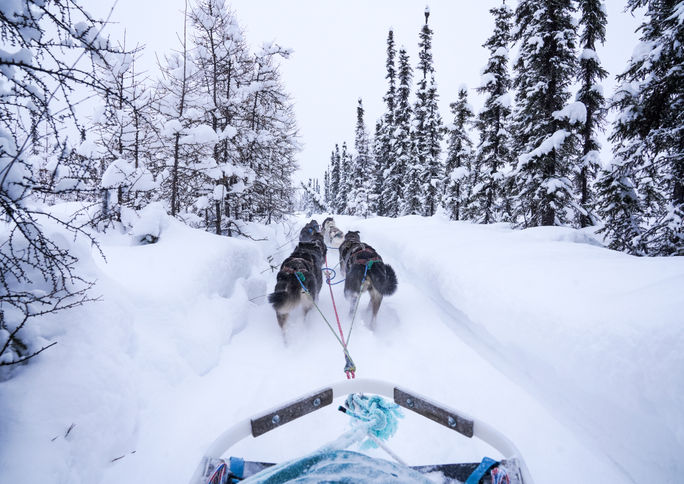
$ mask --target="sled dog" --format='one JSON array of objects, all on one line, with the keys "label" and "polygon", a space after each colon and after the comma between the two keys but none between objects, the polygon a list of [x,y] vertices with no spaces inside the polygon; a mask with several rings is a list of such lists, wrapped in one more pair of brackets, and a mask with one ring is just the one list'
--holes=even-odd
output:
[{"label": "sled dog", "polygon": [[[304,238],[309,240],[300,240],[291,255],[283,261],[276,278],[276,285],[273,293],[269,294],[268,300],[275,310],[279,326],[284,330],[290,313],[297,308],[302,307],[306,315],[317,299],[323,283],[322,269],[326,254],[326,247],[321,234],[315,230],[309,233],[307,229]],[[302,287],[306,288],[307,294]]]},{"label": "sled dog", "polygon": [[315,233],[320,233],[320,228],[318,222],[314,219],[309,222],[301,229],[299,237],[300,242],[303,241],[311,241]]},{"label": "sled dog", "polygon": [[344,242],[339,246],[340,256],[340,266],[342,273],[345,277],[344,295],[351,302],[350,311],[350,316],[352,315],[362,292],[368,290],[370,297],[370,308],[372,312],[372,318],[369,325],[372,330],[375,326],[376,316],[384,296],[393,294],[396,290],[398,283],[396,275],[392,267],[384,263],[378,253],[369,245],[362,242],[358,231],[350,231],[345,234]]},{"label": "sled dog", "polygon": [[322,231],[325,241],[330,247],[335,248],[339,248],[344,240],[344,234],[339,228],[335,226],[334,219],[331,217],[327,217],[324,221],[322,225]]}]

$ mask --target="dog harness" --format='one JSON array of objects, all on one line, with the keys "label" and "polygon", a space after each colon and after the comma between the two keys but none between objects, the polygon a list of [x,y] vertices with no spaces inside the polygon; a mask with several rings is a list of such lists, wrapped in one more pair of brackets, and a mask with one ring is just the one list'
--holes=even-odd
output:
[{"label": "dog harness", "polygon": [[364,246],[359,249],[351,254],[350,258],[354,264],[366,265],[370,262],[378,262],[382,260],[375,250],[369,246]]},{"label": "dog harness", "polygon": [[[280,272],[287,274],[293,274],[302,270],[294,267],[288,265],[288,266],[281,267]],[[304,265],[305,270],[309,270],[309,266],[306,260],[301,258],[290,258],[288,262],[290,263],[295,262],[299,265]]]}]

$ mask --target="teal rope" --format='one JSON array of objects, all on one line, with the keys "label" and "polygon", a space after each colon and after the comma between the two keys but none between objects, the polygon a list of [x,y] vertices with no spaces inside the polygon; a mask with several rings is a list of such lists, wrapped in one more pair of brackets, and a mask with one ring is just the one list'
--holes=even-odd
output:
[{"label": "teal rope", "polygon": [[298,281],[304,292],[312,298],[312,303],[322,317],[324,321],[336,339],[342,347],[345,355],[345,372],[349,371],[353,372],[357,371],[355,365],[348,351],[347,347],[339,336],[338,336],[333,327],[318,306],[313,297],[303,283],[306,279],[302,272],[296,272],[295,274]]},{"label": "teal rope", "polygon": [[368,270],[372,266],[375,261],[368,261],[365,266],[364,274],[362,280],[361,285],[361,289],[358,297],[356,303],[349,330],[348,334],[346,339],[348,345],[350,337],[353,327],[356,315],[360,301],[361,297],[361,293],[363,290],[363,286],[365,282]]}]

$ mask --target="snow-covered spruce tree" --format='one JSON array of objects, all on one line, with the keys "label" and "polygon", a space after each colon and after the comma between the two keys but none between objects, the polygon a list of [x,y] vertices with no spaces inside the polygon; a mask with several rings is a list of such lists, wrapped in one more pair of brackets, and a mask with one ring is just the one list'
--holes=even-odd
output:
[{"label": "snow-covered spruce tree", "polygon": [[339,201],[339,193],[341,185],[341,158],[338,144],[335,144],[335,148],[331,153],[330,166],[329,170],[330,174],[330,199],[328,202],[331,213],[337,214],[341,213]]},{"label": "snow-covered spruce tree", "polygon": [[125,210],[139,210],[149,202],[157,185],[148,167],[150,163],[150,147],[157,139],[156,130],[153,125],[150,92],[135,71],[135,60],[139,50],[137,49],[110,61],[109,65],[102,66],[98,69],[101,81],[107,85],[108,89],[102,100],[101,109],[93,120],[92,139],[100,148],[98,157],[100,180],[101,207],[98,216],[94,221],[97,226],[103,229],[115,222],[127,222]]},{"label": "snow-covered spruce tree", "polygon": [[[238,117],[240,105],[236,98],[237,88],[245,81],[250,69],[249,57],[242,33],[234,17],[223,0],[201,0],[192,6],[190,14],[193,36],[193,62],[198,68],[192,89],[203,94],[201,110],[203,124],[192,128],[185,136],[186,143],[192,143],[199,147],[205,145],[203,157],[206,161],[202,192],[197,207],[204,208],[207,231],[213,226],[213,231],[218,234],[231,227],[230,222],[224,223],[224,214],[230,211],[230,203],[234,195],[231,190],[233,185],[238,185],[240,191],[245,187],[238,183],[238,178],[245,174],[231,168],[237,168],[235,140],[237,130],[233,124]],[[219,132],[223,136],[219,144]]]},{"label": "snow-covered spruce tree", "polygon": [[418,72],[423,73],[418,82],[414,112],[414,121],[415,131],[414,135],[416,160],[419,176],[420,215],[431,216],[436,212],[440,201],[440,190],[438,186],[443,177],[443,168],[440,158],[443,129],[437,103],[438,99],[431,45],[433,33],[428,24],[430,11],[426,6],[425,15],[425,23],[420,32]]},{"label": "snow-covered spruce tree", "polygon": [[445,178],[443,182],[444,190],[442,201],[444,208],[452,220],[463,220],[465,214],[475,212],[472,208],[466,206],[471,189],[469,181],[474,167],[474,156],[473,143],[469,136],[468,131],[473,119],[474,114],[468,102],[467,90],[464,86],[459,89],[458,101],[449,105],[454,116],[453,124],[447,127],[448,139],[448,149],[445,168]]},{"label": "snow-covered spruce tree", "polygon": [[350,196],[354,185],[353,178],[354,175],[353,168],[354,167],[352,154],[349,151],[346,142],[343,142],[340,157],[340,184],[337,199],[338,213],[348,215],[353,213],[351,209],[351,198]]},{"label": "snow-covered spruce tree", "polygon": [[207,227],[218,234],[226,233],[230,235],[235,223],[230,217],[231,208],[239,212],[239,197],[254,178],[254,172],[239,163],[238,147],[247,143],[246,139],[238,137],[238,126],[244,105],[240,101],[245,98],[239,87],[247,84],[252,68],[252,63],[240,28],[234,16],[229,10],[224,0],[199,0],[191,9],[189,16],[192,25],[193,51],[193,62],[198,70],[192,88],[195,92],[204,94],[201,106],[203,124],[192,128],[184,136],[184,142],[203,149],[203,158],[207,167],[204,173],[201,197],[196,206],[204,208]]},{"label": "snow-covered spruce tree", "polygon": [[384,204],[381,199],[384,181],[383,174],[385,170],[383,169],[382,160],[388,158],[389,151],[384,149],[383,142],[384,123],[382,119],[377,119],[374,134],[371,143],[371,161],[369,167],[373,180],[370,190],[370,200],[369,213],[379,215],[379,210],[385,213]]},{"label": "snow-covered spruce tree", "polygon": [[365,112],[363,107],[362,100],[359,98],[357,106],[357,118],[355,132],[355,139],[354,144],[355,154],[351,171],[351,187],[348,198],[348,207],[352,215],[367,217],[371,214],[371,197],[375,182],[374,173],[372,169],[373,162],[370,148],[370,144],[364,119]]},{"label": "snow-covered spruce tree", "polygon": [[[388,85],[387,90],[383,98],[386,108],[385,112],[377,127],[374,142],[375,159],[377,164],[376,184],[373,192],[377,195],[376,208],[376,214],[383,216],[388,215],[396,217],[396,208],[390,209],[389,205],[397,206],[393,199],[397,197],[386,191],[387,177],[392,171],[395,161],[392,156],[392,152],[395,141],[396,126],[394,121],[397,77],[395,61],[396,55],[394,32],[390,28],[387,39],[386,78]],[[394,215],[389,212],[394,210]]]},{"label": "snow-covered spruce tree", "polygon": [[618,77],[620,83],[612,101],[612,107],[619,110],[611,137],[615,159],[612,166],[603,174],[599,184],[600,192],[599,211],[605,223],[603,230],[610,241],[610,247],[644,255],[684,255],[684,69],[684,2],[672,0],[630,0],[628,4],[632,10],[646,6],[646,19],[640,28],[642,34],[641,41],[629,63],[626,71]]},{"label": "snow-covered spruce tree", "polygon": [[510,124],[511,108],[511,82],[508,64],[508,54],[511,43],[511,19],[513,12],[504,2],[501,6],[490,10],[495,22],[494,32],[483,45],[490,53],[489,59],[483,71],[482,85],[476,90],[485,96],[484,107],[477,117],[476,126],[481,139],[477,148],[476,168],[471,176],[471,192],[467,218],[482,223],[498,222],[510,219],[510,185],[505,173],[510,171],[512,160]]},{"label": "snow-covered spruce tree", "polygon": [[579,198],[576,224],[580,227],[587,227],[597,222],[594,212],[595,201],[591,187],[600,166],[599,153],[598,131],[602,130],[605,117],[605,100],[600,82],[605,79],[608,73],[601,65],[596,52],[596,43],[605,43],[607,16],[603,0],[579,0],[580,22],[581,29],[580,42],[581,51],[577,76],[581,84],[576,100],[583,103],[586,108],[586,119],[580,128],[581,144],[581,158],[577,167],[576,181]]},{"label": "snow-covered spruce tree", "polygon": [[406,50],[402,47],[399,51],[398,58],[398,84],[394,107],[393,121],[395,126],[394,137],[389,156],[391,163],[383,174],[385,180],[382,193],[382,197],[385,207],[385,216],[396,217],[404,213],[410,213],[410,209],[404,207],[405,197],[405,173],[412,160],[411,122],[412,116],[412,111],[410,103],[410,91],[412,79],[412,70]]},{"label": "snow-covered spruce tree", "polygon": [[314,214],[318,214],[330,212],[329,208],[320,192],[320,187],[318,179],[309,179],[307,184],[301,183],[302,192],[301,203],[301,210],[305,212],[308,218]]},{"label": "snow-covered spruce tree", "polygon": [[636,255],[646,255],[647,251],[642,238],[644,223],[644,212],[641,205],[641,201],[634,183],[638,176],[633,165],[625,160],[616,157],[609,168],[601,171],[596,186],[598,193],[598,212],[606,224],[598,232],[605,232],[609,240],[608,246],[612,249],[626,252]]},{"label": "snow-covered spruce tree", "polygon": [[166,56],[159,64],[161,75],[156,86],[153,106],[158,120],[161,143],[151,166],[160,185],[159,198],[167,202],[172,216],[179,216],[192,225],[201,226],[201,221],[191,214],[192,208],[197,201],[204,193],[208,168],[205,162],[207,149],[186,135],[190,133],[201,124],[202,111],[200,107],[204,97],[195,89],[197,72],[192,60],[187,33],[187,1],[186,4],[182,39],[178,51]]},{"label": "snow-covered spruce tree", "polygon": [[516,89],[516,105],[514,119],[515,149],[518,154],[518,162],[514,172],[516,191],[513,210],[516,223],[524,227],[567,224],[574,201],[573,189],[571,179],[576,149],[576,139],[572,133],[572,122],[581,118],[579,106],[575,105],[568,109],[569,90],[575,71],[575,43],[576,33],[572,17],[574,3],[570,0],[521,0],[516,10],[516,24],[518,29],[515,37],[520,43],[519,56],[515,64],[514,85]]},{"label": "snow-covered spruce tree", "polygon": [[265,44],[254,56],[254,63],[249,83],[243,87],[245,107],[244,128],[239,130],[239,137],[243,142],[238,150],[239,154],[238,162],[255,175],[251,185],[247,185],[243,195],[239,200],[241,211],[235,211],[235,217],[239,220],[252,220],[256,219],[268,222],[281,220],[285,214],[290,212],[293,202],[292,174],[298,169],[294,157],[299,148],[296,138],[297,130],[292,104],[281,83],[278,62],[278,58],[289,58],[290,51],[275,44]]},{"label": "snow-covered spruce tree", "polygon": [[[86,91],[101,93],[108,90],[92,67],[92,63],[107,65],[111,56],[122,54],[99,34],[105,24],[92,18],[77,0],[54,2],[26,0],[19,2],[3,2],[0,7],[0,34],[3,44],[0,55],[0,212],[0,366],[4,379],[7,367],[27,361],[55,343],[48,343],[31,323],[35,318],[57,311],[75,307],[89,299],[87,292],[92,284],[79,276],[70,241],[80,235],[89,236],[81,229],[83,221],[51,212],[42,202],[44,195],[57,196],[80,189],[80,173],[67,173],[63,164],[72,153],[79,136],[69,139],[71,133],[83,133],[84,127],[77,115],[77,103]],[[32,153],[40,154],[39,160],[53,160],[45,177],[39,177]]]}]

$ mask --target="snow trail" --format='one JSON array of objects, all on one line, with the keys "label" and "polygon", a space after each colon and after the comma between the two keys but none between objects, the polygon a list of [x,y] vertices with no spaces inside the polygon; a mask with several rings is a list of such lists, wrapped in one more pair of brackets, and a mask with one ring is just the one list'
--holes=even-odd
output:
[{"label": "snow trail", "polygon": [[[412,216],[399,219],[335,217],[342,230],[357,230],[397,272],[399,289],[381,304],[375,333],[366,328],[368,296],[363,296],[349,347],[360,377],[386,380],[489,423],[517,444],[536,482],[597,482],[616,483],[649,482],[647,472],[659,482],[674,482],[679,473],[682,444],[684,356],[677,350],[684,344],[679,317],[684,311],[684,259],[637,259],[596,247],[590,234],[565,229],[513,231],[503,226],[480,226]],[[17,378],[0,384],[3,445],[0,449],[0,469],[7,482],[23,482],[30,462],[32,481],[51,483],[187,483],[210,442],[232,424],[345,378],[343,352],[316,310],[294,319],[286,346],[274,313],[264,296],[276,285],[270,265],[278,265],[294,248],[297,231],[307,220],[297,217],[285,224],[249,227],[258,242],[219,237],[171,222],[156,245],[133,246],[128,237],[108,236],[103,244],[108,264],[93,256],[101,302],[43,322],[44,334],[54,334],[61,343],[28,366]],[[406,411],[389,447],[411,465],[479,460],[486,455],[497,458],[489,447]],[[348,419],[331,406],[257,439],[248,439],[230,452],[251,459],[275,461],[298,457],[334,439],[347,429]],[[346,335],[349,309],[341,284],[333,287]],[[319,307],[335,325],[328,288],[321,289]],[[338,254],[331,249],[327,263],[336,265]]]}]

